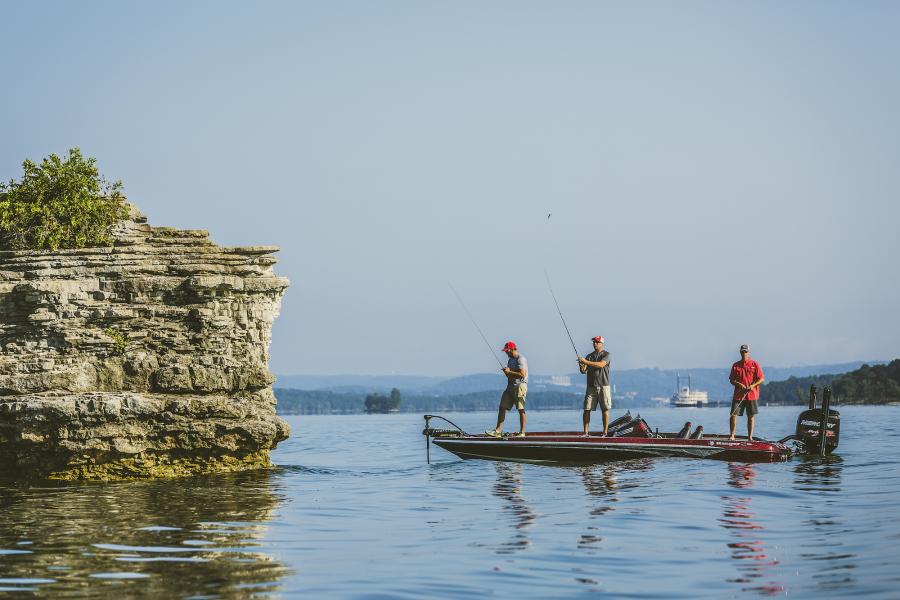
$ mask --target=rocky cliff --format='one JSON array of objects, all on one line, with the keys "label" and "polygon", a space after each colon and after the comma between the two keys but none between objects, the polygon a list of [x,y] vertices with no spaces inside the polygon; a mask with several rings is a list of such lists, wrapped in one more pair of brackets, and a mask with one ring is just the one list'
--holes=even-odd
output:
[{"label": "rocky cliff", "polygon": [[51,251],[0,251],[0,469],[7,474],[74,479],[106,479],[179,475],[258,468],[269,465],[269,450],[290,434],[287,425],[275,415],[274,379],[267,367],[271,330],[289,281],[272,273],[274,246],[220,248],[202,231],[150,226],[135,208],[130,218],[116,227],[114,247]]}]

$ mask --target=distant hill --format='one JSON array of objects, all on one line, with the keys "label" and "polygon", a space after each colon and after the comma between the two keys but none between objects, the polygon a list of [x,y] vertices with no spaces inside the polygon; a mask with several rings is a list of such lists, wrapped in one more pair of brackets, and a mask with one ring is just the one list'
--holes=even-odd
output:
[{"label": "distant hill", "polygon": [[801,377],[790,377],[786,380],[771,382],[767,382],[762,386],[760,396],[761,401],[774,404],[804,404],[808,403],[809,391],[812,384],[818,388],[818,403],[821,404],[822,391],[826,386],[831,387],[835,379],[842,375],[833,373]]},{"label": "distant hill", "polygon": [[877,404],[900,403],[900,358],[885,365],[863,365],[860,369],[846,374],[834,381],[833,386],[835,396],[840,403],[849,404]]},{"label": "distant hill", "polygon": [[764,386],[764,396],[767,400],[779,403],[807,403],[810,385],[815,384],[819,390],[819,399],[821,403],[821,391],[826,385],[833,388],[833,402],[840,404],[877,404],[900,403],[900,358],[887,364],[873,365],[864,364],[855,370],[841,374],[832,374],[807,377],[792,377],[784,381],[776,382]]},{"label": "distant hill", "polygon": [[[400,412],[496,410],[504,379],[497,374],[477,374],[448,379],[402,376],[297,376],[304,385],[333,384],[330,389],[292,389],[280,387],[293,379],[281,377],[275,389],[278,414],[324,414],[363,413],[366,394],[388,392],[387,385],[394,384],[402,393]],[[804,404],[811,382],[821,390],[826,385],[834,385],[836,403],[880,403],[900,401],[900,359],[887,365],[868,366],[862,362],[785,368],[763,367],[768,379],[761,392],[763,402],[779,404]],[[659,405],[650,398],[670,396],[675,390],[676,373],[690,374],[693,388],[708,391],[711,402],[728,402],[733,391],[727,380],[729,369],[704,369],[682,370],[636,369],[615,372],[615,405],[620,408],[636,408]],[[573,384],[566,386],[551,383],[562,379],[537,376],[530,377],[535,382],[529,385],[528,409],[578,408],[583,389],[583,375],[573,374],[568,377]]]},{"label": "distant hill", "polygon": [[405,391],[429,388],[447,379],[442,377],[395,375],[357,375],[346,374],[342,375],[277,375],[275,386],[280,388],[304,390],[322,390],[363,392],[385,392],[395,388]]},{"label": "distant hill", "polygon": [[[672,370],[650,369],[642,369],[614,371],[611,378],[615,386],[617,395],[625,395],[632,392],[636,398],[647,398],[665,396],[670,396],[675,392],[677,375],[684,377],[689,375],[692,388],[708,392],[710,401],[726,402],[731,399],[733,389],[728,380],[730,366],[716,369],[706,368]],[[761,393],[765,394],[770,383],[785,380],[791,377],[811,377],[826,375],[842,374],[859,368],[865,363],[861,360],[848,363],[787,367],[762,366],[767,382]]]},{"label": "distant hill", "polygon": [[[451,378],[391,375],[377,376],[355,375],[279,375],[275,386],[281,389],[316,390],[347,394],[387,393],[393,388],[399,389],[404,395],[439,396],[450,396],[500,390],[506,383],[501,373],[480,373]],[[616,395],[645,400],[655,397],[669,397],[676,391],[676,375],[691,376],[692,388],[708,391],[710,401],[725,401],[731,398],[732,389],[728,381],[729,367],[722,368],[613,370],[612,377]],[[819,375],[845,373],[861,367],[864,361],[846,363],[788,367],[774,367],[764,366],[767,382]],[[567,374],[571,385],[552,384],[549,376],[534,374],[530,376],[532,392],[549,391],[566,394],[582,394],[584,376],[578,373]]]}]

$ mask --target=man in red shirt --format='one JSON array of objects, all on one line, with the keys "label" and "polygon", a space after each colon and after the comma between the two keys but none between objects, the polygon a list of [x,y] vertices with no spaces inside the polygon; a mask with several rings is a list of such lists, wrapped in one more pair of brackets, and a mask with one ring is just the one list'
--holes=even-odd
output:
[{"label": "man in red shirt", "polygon": [[764,375],[761,367],[758,362],[750,358],[748,345],[744,344],[740,348],[741,360],[736,362],[732,366],[729,379],[734,388],[730,417],[730,439],[734,441],[737,417],[746,413],[747,417],[748,440],[753,441],[754,415],[758,413],[759,387],[764,380]]}]

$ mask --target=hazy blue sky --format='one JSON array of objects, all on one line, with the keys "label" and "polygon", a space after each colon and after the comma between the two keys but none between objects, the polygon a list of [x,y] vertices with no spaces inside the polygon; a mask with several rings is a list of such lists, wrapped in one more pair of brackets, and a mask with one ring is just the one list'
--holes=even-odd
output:
[{"label": "hazy blue sky", "polygon": [[21,161],[80,145],[156,224],[209,229],[214,240],[224,245],[275,244],[282,247],[276,271],[293,281],[275,328],[271,368],[276,373],[391,373],[449,375],[496,370],[496,364],[447,285],[453,282],[495,347],[513,338],[538,373],[573,372],[574,357],[543,277],[545,267],[582,353],[591,335],[606,335],[616,368],[727,366],[745,341],[764,364],[786,365],[900,357],[900,235],[900,2],[170,2],[1,2],[0,179],[19,177]]}]

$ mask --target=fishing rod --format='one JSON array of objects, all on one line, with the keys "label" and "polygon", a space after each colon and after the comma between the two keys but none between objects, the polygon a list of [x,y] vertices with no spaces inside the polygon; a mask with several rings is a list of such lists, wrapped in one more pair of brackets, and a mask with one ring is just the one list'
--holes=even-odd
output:
[{"label": "fishing rod", "polygon": [[581,359],[570,332],[562,313],[557,300],[550,281],[549,275],[546,269],[544,271],[549,290],[552,296],[558,312],[563,324],[567,334],[569,338],[577,359]]},{"label": "fishing rod", "polygon": [[460,296],[452,285],[448,281],[448,284],[451,289],[473,324],[478,331],[493,356],[502,370],[505,367],[495,353],[494,349],[490,344]]}]

